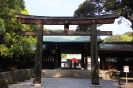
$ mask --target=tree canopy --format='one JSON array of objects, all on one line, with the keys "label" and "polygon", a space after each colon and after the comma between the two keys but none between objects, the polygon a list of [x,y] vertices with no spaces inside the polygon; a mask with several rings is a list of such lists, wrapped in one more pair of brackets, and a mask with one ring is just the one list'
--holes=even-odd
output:
[{"label": "tree canopy", "polygon": [[104,39],[104,42],[131,42],[133,38],[132,33],[133,32],[127,32],[121,35],[119,35],[119,34],[108,37]]},{"label": "tree canopy", "polygon": [[[123,16],[129,20],[133,23],[133,0],[87,0],[85,1],[79,5],[78,9],[75,10],[74,15],[74,16],[78,17],[82,17],[93,16],[100,15],[111,14],[115,13],[119,11],[121,12],[121,16]],[[86,31],[88,29],[89,25],[79,25],[76,30],[79,31]]]},{"label": "tree canopy", "polygon": [[35,37],[27,36],[22,36],[22,31],[29,30],[35,30],[36,28],[36,26],[35,25],[31,25],[21,24],[18,19],[15,18],[15,13],[28,14],[28,11],[26,10],[24,0],[0,0],[0,30],[0,57],[5,58],[16,58],[22,55],[31,54],[32,54],[35,52],[32,50],[35,45]]},{"label": "tree canopy", "polygon": [[[74,17],[83,17],[94,16],[94,11],[95,7],[94,4],[93,4],[89,1],[85,1],[79,5],[78,8],[79,9],[76,9],[74,13]],[[78,25],[77,29],[75,30],[78,31],[86,31],[88,29],[89,25]]]},{"label": "tree canopy", "polygon": [[110,11],[114,12],[121,11],[121,16],[123,16],[128,19],[133,23],[133,0],[106,0],[104,4],[104,6],[106,11]]}]

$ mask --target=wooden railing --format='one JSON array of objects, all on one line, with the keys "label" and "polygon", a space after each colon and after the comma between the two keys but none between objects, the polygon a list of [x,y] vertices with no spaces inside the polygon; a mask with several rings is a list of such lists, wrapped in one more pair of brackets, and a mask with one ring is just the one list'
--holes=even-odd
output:
[{"label": "wooden railing", "polygon": [[33,77],[33,73],[32,75],[33,71],[33,69],[23,69],[19,70],[15,70],[13,71],[1,72],[0,75],[0,88],[8,88],[8,85],[11,84],[17,83],[20,82],[27,80],[28,80]]}]

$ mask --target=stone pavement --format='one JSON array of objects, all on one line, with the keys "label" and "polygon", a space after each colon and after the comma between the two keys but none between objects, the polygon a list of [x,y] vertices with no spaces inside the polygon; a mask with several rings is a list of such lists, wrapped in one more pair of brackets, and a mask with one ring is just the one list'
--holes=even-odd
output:
[{"label": "stone pavement", "polygon": [[[44,84],[40,87],[38,88],[90,88],[91,80],[92,79],[78,78],[42,78],[42,84]],[[17,84],[9,85],[9,88],[37,88],[34,86],[32,86],[33,81],[33,77],[31,80],[27,80],[23,82],[21,82]],[[103,88],[118,88],[118,82],[110,80],[108,80],[100,79],[99,82],[102,87]]]}]

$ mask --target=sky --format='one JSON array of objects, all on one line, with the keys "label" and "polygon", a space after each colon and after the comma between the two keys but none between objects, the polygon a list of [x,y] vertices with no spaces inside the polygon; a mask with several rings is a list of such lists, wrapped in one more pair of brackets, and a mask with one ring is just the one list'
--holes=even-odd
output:
[{"label": "sky", "polygon": [[[24,0],[25,2],[26,9],[27,9],[30,15],[45,16],[73,16],[74,12],[78,7],[78,5],[84,2],[86,0]],[[131,23],[127,21],[126,23],[124,18],[124,21],[121,21],[124,23],[118,24],[118,21],[122,18],[118,18],[118,20],[117,18],[113,24],[104,24],[96,29],[100,29],[102,31],[112,31],[113,33],[113,35],[118,34],[122,34],[126,32],[130,32],[128,31],[132,32],[132,30],[127,23]],[[64,27],[64,25],[45,25],[43,26],[47,29],[63,29]],[[69,28],[74,30],[76,29],[77,25],[70,25]]]}]

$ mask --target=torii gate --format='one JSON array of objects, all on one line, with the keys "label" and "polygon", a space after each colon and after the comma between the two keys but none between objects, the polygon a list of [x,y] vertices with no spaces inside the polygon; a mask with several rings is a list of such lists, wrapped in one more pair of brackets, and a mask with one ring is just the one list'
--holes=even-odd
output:
[{"label": "torii gate", "polygon": [[[99,80],[98,63],[98,58],[97,41],[97,35],[112,35],[112,32],[110,31],[97,31],[96,24],[109,24],[114,22],[115,18],[118,18],[120,14],[121,13],[116,13],[118,14],[104,15],[100,16],[86,17],[59,17],[41,16],[25,15],[19,14],[15,14],[16,18],[20,19],[20,22],[23,24],[34,24],[38,25],[38,29],[37,31],[29,32],[24,32],[25,35],[37,35],[36,53],[35,58],[35,63],[34,67],[36,74],[33,83],[36,84],[41,84],[41,75],[42,57],[42,49],[43,39],[43,35],[64,35],[77,36],[75,35],[89,36],[90,34],[91,38],[91,84],[94,85],[99,85]],[[79,32],[69,31],[69,25],[89,25],[91,26],[91,30],[87,32]],[[64,25],[64,31],[43,31],[43,25]]]}]

